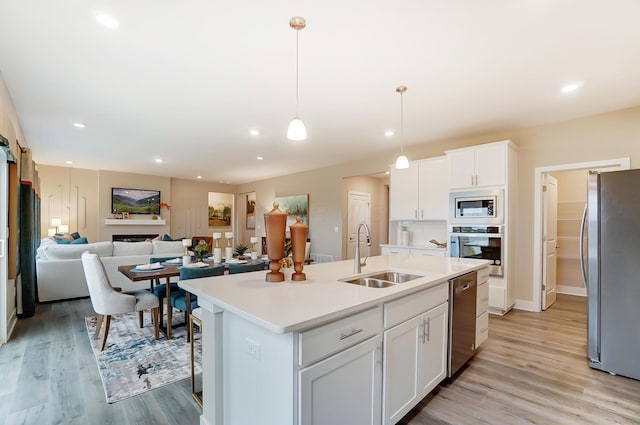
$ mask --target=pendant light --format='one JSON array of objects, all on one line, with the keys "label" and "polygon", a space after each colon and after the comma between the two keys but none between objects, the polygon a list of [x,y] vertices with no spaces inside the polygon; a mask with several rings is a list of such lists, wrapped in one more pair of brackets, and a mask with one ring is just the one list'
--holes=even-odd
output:
[{"label": "pendant light", "polygon": [[299,97],[298,93],[299,89],[298,72],[298,43],[298,39],[299,31],[306,27],[306,22],[304,18],[295,16],[291,18],[289,23],[290,27],[296,30],[296,112],[294,117],[289,125],[287,133],[287,138],[296,141],[305,140],[307,136],[306,128],[303,122],[298,115],[298,109]]},{"label": "pendant light", "polygon": [[404,125],[403,114],[403,95],[407,90],[407,86],[400,86],[396,88],[396,92],[400,94],[401,101],[401,105],[400,112],[401,110],[400,124],[401,122],[400,131],[401,146],[400,155],[396,160],[395,167],[397,169],[405,169],[409,168],[409,163],[408,158],[404,155],[403,150],[403,133],[404,133],[403,129]]}]

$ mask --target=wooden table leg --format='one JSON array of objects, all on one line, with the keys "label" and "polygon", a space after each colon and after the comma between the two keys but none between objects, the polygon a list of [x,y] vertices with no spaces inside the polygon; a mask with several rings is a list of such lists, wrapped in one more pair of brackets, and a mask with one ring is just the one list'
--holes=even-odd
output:
[{"label": "wooden table leg", "polygon": [[166,301],[167,317],[167,321],[166,330],[167,339],[172,339],[172,310],[170,296],[170,277],[166,277]]}]

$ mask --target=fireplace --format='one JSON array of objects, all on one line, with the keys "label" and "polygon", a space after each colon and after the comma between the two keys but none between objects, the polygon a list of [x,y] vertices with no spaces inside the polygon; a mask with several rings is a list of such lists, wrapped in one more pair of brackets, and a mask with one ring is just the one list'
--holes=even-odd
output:
[{"label": "fireplace", "polygon": [[137,242],[144,241],[148,239],[152,239],[158,236],[158,234],[116,234],[112,235],[112,242],[118,241],[123,242]]}]

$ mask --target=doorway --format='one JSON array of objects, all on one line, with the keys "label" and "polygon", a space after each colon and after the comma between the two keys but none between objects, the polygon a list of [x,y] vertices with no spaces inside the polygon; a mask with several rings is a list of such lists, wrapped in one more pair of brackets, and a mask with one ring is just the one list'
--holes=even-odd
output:
[{"label": "doorway", "polygon": [[[355,250],[357,237],[356,233],[360,224],[365,223],[370,230],[371,226],[371,194],[367,193],[350,191],[348,194],[347,235],[348,239],[347,250],[347,259],[353,259],[355,256]],[[371,252],[370,244],[367,248],[367,242],[365,234],[359,238],[360,252],[366,256],[370,256]]]},{"label": "doorway", "polygon": [[[570,171],[585,170],[624,170],[630,168],[630,158],[619,158],[615,159],[541,167],[535,168],[534,209],[534,238],[533,261],[533,302],[531,306],[532,311],[540,311],[547,306],[542,303],[550,305],[546,299],[545,275],[548,270],[544,268],[545,256],[546,253],[544,237],[544,226],[546,219],[544,188],[547,175],[552,175],[557,178],[559,174]],[[576,291],[575,295],[582,295],[587,294],[583,291]],[[560,247],[558,252],[564,248],[559,242]],[[558,183],[558,189],[561,190],[561,183]],[[579,250],[577,244],[575,250]],[[580,202],[576,202],[576,206]]]}]

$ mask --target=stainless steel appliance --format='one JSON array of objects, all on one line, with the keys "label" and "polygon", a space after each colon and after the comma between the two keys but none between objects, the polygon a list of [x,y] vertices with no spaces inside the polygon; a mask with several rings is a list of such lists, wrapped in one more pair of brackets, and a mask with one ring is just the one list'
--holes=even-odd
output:
[{"label": "stainless steel appliance", "polygon": [[496,276],[504,276],[503,261],[503,235],[502,226],[478,225],[474,226],[451,226],[449,234],[450,257],[483,259],[491,261],[490,267],[490,274]]},{"label": "stainless steel appliance", "polygon": [[477,276],[477,272],[474,271],[450,280],[449,315],[449,336],[448,365],[447,376],[451,377],[475,354],[476,316]]},{"label": "stainless steel appliance", "polygon": [[587,238],[588,253],[587,271],[583,269],[588,295],[588,356],[590,367],[640,380],[640,194],[640,169],[610,172],[590,172],[588,179],[588,201],[583,221],[588,227],[588,236],[583,230],[581,239],[582,247]]},{"label": "stainless steel appliance", "polygon": [[449,220],[450,224],[502,224],[504,219],[503,210],[503,190],[480,190],[471,192],[451,192],[449,209],[450,215]]}]

